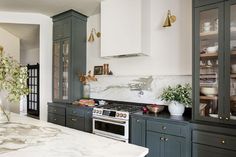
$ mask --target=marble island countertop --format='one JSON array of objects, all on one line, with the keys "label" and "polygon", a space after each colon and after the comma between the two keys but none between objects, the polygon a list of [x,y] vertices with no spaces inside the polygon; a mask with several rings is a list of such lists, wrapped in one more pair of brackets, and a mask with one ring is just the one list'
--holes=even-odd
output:
[{"label": "marble island countertop", "polygon": [[10,123],[4,123],[0,124],[0,157],[112,157],[144,157],[148,153],[148,149],[146,148],[117,141],[92,134],[68,128],[23,116],[12,114]]}]

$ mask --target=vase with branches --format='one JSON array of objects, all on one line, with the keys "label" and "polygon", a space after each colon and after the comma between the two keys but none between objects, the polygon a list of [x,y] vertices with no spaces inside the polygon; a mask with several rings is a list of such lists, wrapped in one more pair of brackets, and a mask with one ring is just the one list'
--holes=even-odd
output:
[{"label": "vase with branches", "polygon": [[[18,62],[12,57],[9,56],[5,54],[2,46],[0,46],[0,92],[7,93],[2,95],[1,95],[0,99],[2,99],[6,96],[7,101],[11,103],[15,102],[19,102],[21,96],[27,95],[29,93],[29,89],[27,85],[27,81],[28,77],[27,70],[26,68],[22,68]],[[7,121],[10,121],[9,113],[7,112],[7,108],[5,103],[1,100],[0,103],[0,109],[3,115],[6,117]]]}]

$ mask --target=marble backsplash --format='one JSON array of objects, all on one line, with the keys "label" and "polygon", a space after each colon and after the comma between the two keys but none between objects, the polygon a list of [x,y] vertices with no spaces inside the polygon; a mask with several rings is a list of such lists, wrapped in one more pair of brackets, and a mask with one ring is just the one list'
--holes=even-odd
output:
[{"label": "marble backsplash", "polygon": [[191,84],[192,80],[191,82],[192,77],[189,75],[185,75],[187,76],[97,76],[98,81],[94,82],[90,82],[90,97],[96,99],[120,101],[130,102],[143,103],[151,104],[154,103],[166,105],[159,98],[160,95],[164,88],[165,88],[170,85],[171,86],[178,84],[184,84],[189,83]]}]

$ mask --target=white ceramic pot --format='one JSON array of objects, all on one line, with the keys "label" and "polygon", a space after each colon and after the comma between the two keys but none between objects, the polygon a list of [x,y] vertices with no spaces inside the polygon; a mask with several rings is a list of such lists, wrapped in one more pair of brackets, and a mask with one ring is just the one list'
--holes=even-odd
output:
[{"label": "white ceramic pot", "polygon": [[168,105],[168,109],[170,113],[171,116],[182,116],[185,110],[185,106],[182,104],[178,102],[172,101],[174,102],[172,102]]}]

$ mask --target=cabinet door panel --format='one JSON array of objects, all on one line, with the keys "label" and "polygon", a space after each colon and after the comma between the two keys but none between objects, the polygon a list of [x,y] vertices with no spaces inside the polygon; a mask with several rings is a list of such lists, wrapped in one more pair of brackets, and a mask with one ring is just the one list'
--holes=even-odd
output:
[{"label": "cabinet door panel", "polygon": [[165,148],[164,146],[165,157],[187,157],[186,154],[186,146],[187,144],[185,138],[177,137],[175,136],[165,135],[165,140],[164,138],[165,142],[164,141]]},{"label": "cabinet door panel", "polygon": [[134,118],[133,116],[131,123],[131,143],[134,144],[141,146],[145,146],[145,120],[140,118]]},{"label": "cabinet door panel", "polygon": [[201,6],[215,3],[219,2],[223,2],[225,0],[194,0],[194,6],[197,7]]},{"label": "cabinet door panel", "polygon": [[84,128],[84,118],[82,117],[71,116],[67,116],[66,121],[66,126],[72,128],[80,130],[82,130],[83,132]]},{"label": "cabinet door panel", "polygon": [[231,151],[223,149],[212,147],[204,145],[197,144],[193,144],[193,152],[192,156],[195,157],[212,157],[210,156],[215,157],[234,157],[236,156],[236,152],[235,151]]},{"label": "cabinet door panel", "polygon": [[60,41],[54,41],[53,44],[53,99],[55,100],[59,100],[60,98],[60,75],[61,71],[60,73],[61,65],[61,55],[60,50],[61,52],[61,46]]},{"label": "cabinet door panel", "polygon": [[85,126],[85,131],[88,132],[90,132],[91,134],[92,130],[92,110],[87,110],[89,111],[85,111],[85,124],[84,128]]},{"label": "cabinet door panel", "polygon": [[164,135],[158,133],[147,131],[147,136],[146,134],[147,139],[146,140],[146,145],[148,149],[149,147],[149,155],[148,153],[147,157],[164,157]]},{"label": "cabinet door panel", "polygon": [[223,85],[224,77],[224,32],[224,19],[223,15],[224,7],[224,3],[216,3],[218,4],[209,5],[195,9],[195,33],[194,56],[194,65],[195,71],[194,76],[195,110],[194,114],[197,120],[201,120],[219,122],[223,122],[223,114],[224,94],[224,83]]},{"label": "cabinet door panel", "polygon": [[226,100],[225,107],[225,114],[224,118],[226,123],[236,124],[236,0],[231,0],[226,2],[225,9],[225,46],[226,44],[225,51],[225,71],[226,81],[225,79],[226,85],[226,89],[225,93],[226,97],[225,102]]}]

